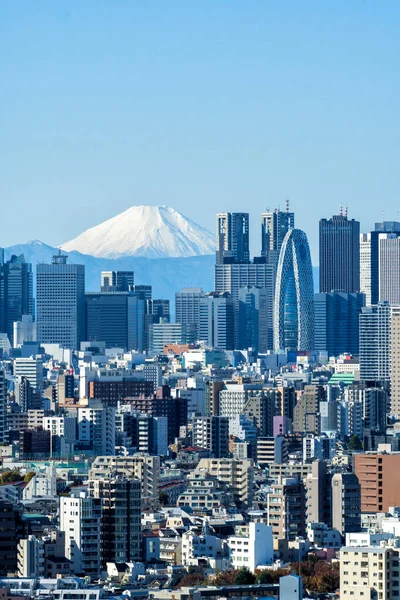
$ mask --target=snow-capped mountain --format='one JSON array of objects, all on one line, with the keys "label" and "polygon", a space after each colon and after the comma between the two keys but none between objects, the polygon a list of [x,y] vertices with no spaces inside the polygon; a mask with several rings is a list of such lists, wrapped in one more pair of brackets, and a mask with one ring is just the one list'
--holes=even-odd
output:
[{"label": "snow-capped mountain", "polygon": [[74,239],[61,245],[62,249],[68,252],[73,250],[100,258],[114,259],[131,256],[150,258],[163,258],[199,256],[213,254],[215,250],[215,238],[210,232],[187,218],[174,209],[166,206],[133,206],[126,211],[98,225],[87,230]]}]

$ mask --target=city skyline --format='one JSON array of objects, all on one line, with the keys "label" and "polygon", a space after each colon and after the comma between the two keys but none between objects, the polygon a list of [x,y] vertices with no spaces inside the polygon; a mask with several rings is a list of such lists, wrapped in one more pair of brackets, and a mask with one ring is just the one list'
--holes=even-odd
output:
[{"label": "city skyline", "polygon": [[251,10],[237,2],[190,6],[181,2],[168,3],[168,8],[132,3],[113,5],[89,1],[83,4],[35,2],[34,7],[25,0],[18,4],[3,3],[0,8],[0,48],[7,59],[3,73],[1,124],[3,141],[0,151],[3,173],[0,189],[5,219],[11,219],[16,205],[26,217],[17,231],[3,231],[2,246],[37,238],[55,246],[134,204],[169,204],[213,232],[214,212],[239,211],[251,205],[252,216],[289,199],[297,217],[296,225],[308,234],[314,262],[319,223],[309,223],[316,210],[327,215],[348,204],[350,216],[361,220],[361,230],[368,230],[385,215],[392,220],[397,219],[397,143],[400,125],[397,107],[399,94],[397,40],[398,2],[386,2],[384,7],[359,1],[335,3],[335,8],[311,0],[306,6],[292,1],[282,6],[254,1]]}]

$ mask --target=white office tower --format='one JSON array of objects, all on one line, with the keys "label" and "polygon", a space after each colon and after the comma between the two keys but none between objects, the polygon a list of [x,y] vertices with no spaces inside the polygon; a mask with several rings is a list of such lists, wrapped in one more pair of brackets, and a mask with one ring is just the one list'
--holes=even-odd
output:
[{"label": "white office tower", "polygon": [[7,384],[4,371],[0,369],[0,443],[6,443],[6,418],[7,396]]},{"label": "white office tower", "polygon": [[390,336],[391,344],[390,343],[391,351],[391,375],[390,379],[391,383],[391,393],[390,397],[391,401],[391,413],[398,421],[400,418],[400,306],[392,307],[391,316],[391,338]]},{"label": "white office tower", "polygon": [[400,305],[400,237],[396,234],[381,234],[379,237],[379,300],[388,302],[392,305]]},{"label": "white office tower", "polygon": [[375,305],[362,308],[359,324],[360,330],[359,342],[360,380],[365,381],[390,381],[391,339],[391,307],[386,301]]},{"label": "white office tower", "polygon": [[360,292],[365,294],[366,298],[366,306],[371,305],[371,233],[361,233],[360,236]]},{"label": "white office tower", "polygon": [[85,304],[84,296],[85,290],[85,265],[67,264],[67,256],[60,254],[53,257],[52,264],[37,264],[37,337],[40,342],[46,344],[60,344],[63,348],[78,349],[81,342],[84,338]]},{"label": "white office tower", "polygon": [[16,358],[14,361],[14,377],[19,378],[26,377],[34,390],[42,390],[43,374],[43,362],[41,358],[32,358]]},{"label": "white office tower", "polygon": [[37,339],[37,328],[32,315],[22,315],[21,321],[17,321],[13,323],[13,342],[14,348],[21,347],[24,343],[31,342],[35,342]]},{"label": "white office tower", "polygon": [[80,444],[91,450],[95,456],[102,455],[113,455],[115,451],[115,415],[116,409],[103,403],[99,400],[89,398],[87,406],[80,406],[77,410],[77,420],[78,440]]},{"label": "white office tower", "polygon": [[98,577],[100,572],[100,545],[101,539],[100,535],[101,529],[102,502],[100,498],[87,498],[83,492],[79,497],[60,497],[60,530],[65,533],[65,556],[72,562],[72,569],[74,574],[83,574],[94,577]]}]

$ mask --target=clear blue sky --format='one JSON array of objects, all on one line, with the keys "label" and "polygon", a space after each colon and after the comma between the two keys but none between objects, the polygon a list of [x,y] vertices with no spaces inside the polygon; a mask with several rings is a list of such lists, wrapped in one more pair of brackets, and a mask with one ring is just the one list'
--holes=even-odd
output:
[{"label": "clear blue sky", "polygon": [[318,219],[338,211],[340,203],[349,204],[349,215],[361,219],[363,229],[370,229],[375,220],[398,218],[399,203],[400,89],[400,2],[368,0],[181,0],[56,0],[3,0],[0,4],[0,168],[1,230],[0,247],[37,238],[52,244],[61,243],[134,204],[169,204],[213,231],[216,210],[250,211],[254,252],[258,252],[259,212],[266,207],[284,206],[285,197],[289,197],[299,226],[307,231],[316,258]]}]

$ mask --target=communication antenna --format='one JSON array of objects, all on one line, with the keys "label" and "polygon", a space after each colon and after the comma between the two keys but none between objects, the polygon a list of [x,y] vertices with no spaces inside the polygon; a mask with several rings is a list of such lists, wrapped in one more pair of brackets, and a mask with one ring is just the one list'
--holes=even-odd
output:
[{"label": "communication antenna", "polygon": [[340,204],[340,208],[339,215],[342,216],[343,216],[343,208],[342,204]]},{"label": "communication antenna", "polygon": [[289,213],[289,210],[290,202],[289,198],[286,198],[285,203],[286,201],[286,212]]},{"label": "communication antenna", "polygon": [[349,206],[345,205],[345,215],[346,219],[348,215],[348,207]]}]

